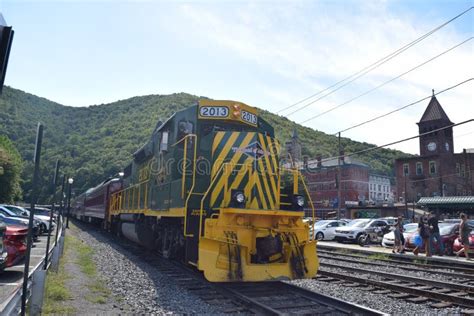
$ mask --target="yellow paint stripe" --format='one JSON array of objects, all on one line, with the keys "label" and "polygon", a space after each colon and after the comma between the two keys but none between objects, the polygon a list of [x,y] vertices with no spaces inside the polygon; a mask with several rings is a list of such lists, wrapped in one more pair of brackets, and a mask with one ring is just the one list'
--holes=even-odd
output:
[{"label": "yellow paint stripe", "polygon": [[[211,206],[214,206],[215,203],[217,198],[220,194],[224,186],[226,180],[225,176],[221,175],[221,177],[218,181],[215,187],[211,196]],[[253,139],[254,137],[254,133],[248,133],[243,140],[239,146],[239,148],[247,146]],[[243,154],[242,152],[236,152],[230,161],[231,166],[235,166],[238,162]],[[232,188],[232,186],[229,187]]]},{"label": "yellow paint stripe", "polygon": [[[268,156],[264,156],[267,168],[271,168],[271,173],[269,173],[270,182],[274,199],[276,205],[278,202],[278,195],[276,183],[275,179],[276,175],[277,169],[271,167],[270,159]],[[265,141],[263,137],[260,133],[259,137],[260,137],[263,148],[265,151],[269,151],[269,150]],[[266,138],[269,142],[272,139],[267,136]],[[270,155],[273,159],[273,155],[271,152]]]},{"label": "yellow paint stripe", "polygon": [[[259,159],[258,164],[259,162],[260,170],[260,175],[257,170],[257,175],[259,179],[259,181],[263,182],[263,186],[262,191],[264,188],[267,198],[268,196],[268,201],[270,205],[270,209],[274,209],[273,195],[269,187],[269,185],[266,178],[267,174],[265,168],[264,170],[264,166],[263,159]],[[263,195],[261,199],[264,199]]]},{"label": "yellow paint stripe", "polygon": [[234,144],[240,133],[241,132],[232,132],[232,133],[222,150],[219,155],[217,159],[214,160],[212,176],[212,178],[214,177],[216,172],[218,172],[218,171],[223,163],[225,158],[227,157],[228,153]]},{"label": "yellow paint stripe", "polygon": [[258,193],[259,196],[262,203],[262,207],[265,209],[268,209],[268,206],[265,198],[263,194],[264,194],[262,188],[258,174],[258,172],[256,171],[254,171],[255,175],[255,180]]},{"label": "yellow paint stripe", "polygon": [[214,155],[214,153],[218,145],[221,141],[225,134],[225,132],[217,132],[215,137],[214,137],[212,149],[212,155]]}]

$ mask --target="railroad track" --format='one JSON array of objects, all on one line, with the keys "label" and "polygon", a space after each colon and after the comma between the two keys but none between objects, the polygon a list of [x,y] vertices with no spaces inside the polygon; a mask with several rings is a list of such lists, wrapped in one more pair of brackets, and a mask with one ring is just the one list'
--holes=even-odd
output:
[{"label": "railroad track", "polygon": [[[446,269],[452,270],[449,268],[439,268],[435,269],[431,268],[425,268],[426,265],[420,264],[422,266],[421,268],[412,263],[405,262],[399,263],[399,262],[387,259],[383,259],[377,258],[372,261],[368,261],[369,258],[355,255],[351,255],[335,253],[319,252],[317,256],[321,259],[336,260],[340,262],[356,263],[362,265],[382,267],[389,268],[394,268],[414,272],[420,272],[432,274],[436,275],[436,274],[445,276],[460,280],[465,280],[467,285],[474,285],[474,274],[461,272],[456,272],[446,271]],[[384,263],[378,263],[373,261],[381,261]]]},{"label": "railroad track", "polygon": [[452,260],[444,260],[438,257],[432,257],[428,258],[421,256],[417,256],[386,253],[382,254],[385,258],[380,257],[372,258],[380,253],[364,251],[363,249],[358,250],[356,249],[350,249],[344,248],[344,252],[340,251],[343,249],[318,244],[318,254],[328,254],[349,257],[361,258],[368,257],[369,259],[383,261],[393,263],[399,265],[408,265],[417,266],[421,268],[436,269],[446,270],[447,269],[458,272],[468,274],[474,274],[474,264],[470,262],[460,262]]},{"label": "railroad track", "polygon": [[[187,291],[208,304],[218,307],[223,313],[234,314],[281,315],[297,314],[301,315],[308,314],[355,315],[386,315],[385,313],[311,291],[288,283],[277,281],[271,282],[241,283],[211,283],[206,280],[201,273],[179,262],[164,259],[158,254],[147,251],[138,245],[127,240],[113,236],[95,228],[99,232],[105,236],[110,241],[124,246],[141,260],[152,265],[175,282],[181,288]],[[85,226],[85,224],[74,221],[77,226]]]},{"label": "railroad track", "polygon": [[[454,304],[466,308],[465,312],[474,313],[474,286],[456,283],[432,280],[404,275],[353,267],[342,264],[338,264],[328,263],[324,261],[320,263],[319,277],[317,279],[324,282],[343,282],[345,286],[364,286],[378,294],[387,294],[394,298],[405,299],[408,301],[418,303],[427,303],[432,302],[431,306],[435,308],[449,307]],[[338,260],[336,257],[331,260]]]}]

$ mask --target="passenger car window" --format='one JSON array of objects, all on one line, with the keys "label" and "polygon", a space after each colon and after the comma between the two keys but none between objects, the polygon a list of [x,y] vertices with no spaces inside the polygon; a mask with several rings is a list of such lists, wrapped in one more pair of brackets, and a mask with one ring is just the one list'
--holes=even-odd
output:
[{"label": "passenger car window", "polygon": [[338,227],[338,223],[337,222],[333,222],[329,224],[328,227]]}]

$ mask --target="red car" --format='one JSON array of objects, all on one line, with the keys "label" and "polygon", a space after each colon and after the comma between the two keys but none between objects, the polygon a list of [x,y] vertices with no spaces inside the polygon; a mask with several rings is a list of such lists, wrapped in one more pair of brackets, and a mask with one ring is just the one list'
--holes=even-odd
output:
[{"label": "red car", "polygon": [[[459,236],[459,223],[440,223],[439,226],[441,238],[444,246],[444,255],[453,255],[453,245],[455,241]],[[405,248],[408,250],[412,250],[416,247],[413,242],[414,236],[418,234],[416,233],[408,237],[405,244]],[[439,253],[439,246],[436,240],[434,243],[434,254]],[[422,245],[419,252],[424,252],[424,245]]]},{"label": "red car", "polygon": [[[470,236],[469,234],[469,243],[470,257],[474,256],[474,232],[471,232]],[[456,238],[453,245],[453,251],[457,252],[458,251],[463,247],[459,238]],[[466,256],[465,255],[463,251],[462,256]]]},{"label": "red car", "polygon": [[7,251],[7,258],[6,267],[10,267],[19,263],[24,259],[26,253],[27,247],[26,243],[28,228],[26,227],[17,226],[9,225],[6,229],[3,240],[3,244]]}]

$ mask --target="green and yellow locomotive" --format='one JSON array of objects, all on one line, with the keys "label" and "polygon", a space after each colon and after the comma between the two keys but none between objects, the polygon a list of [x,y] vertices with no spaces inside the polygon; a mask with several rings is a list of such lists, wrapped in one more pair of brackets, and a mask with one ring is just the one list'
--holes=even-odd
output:
[{"label": "green and yellow locomotive", "polygon": [[165,122],[156,127],[150,140],[134,154],[133,162],[124,170],[121,189],[110,194],[104,216],[106,227],[151,249],[156,249],[167,257],[177,258],[202,270],[207,280],[215,282],[238,281],[256,281],[315,277],[318,267],[316,241],[310,238],[308,225],[303,220],[305,207],[312,207],[303,179],[297,170],[281,168],[279,159],[280,145],[274,137],[274,128],[258,116],[256,109],[242,103],[231,101],[200,100],[198,104],[176,113]]}]

